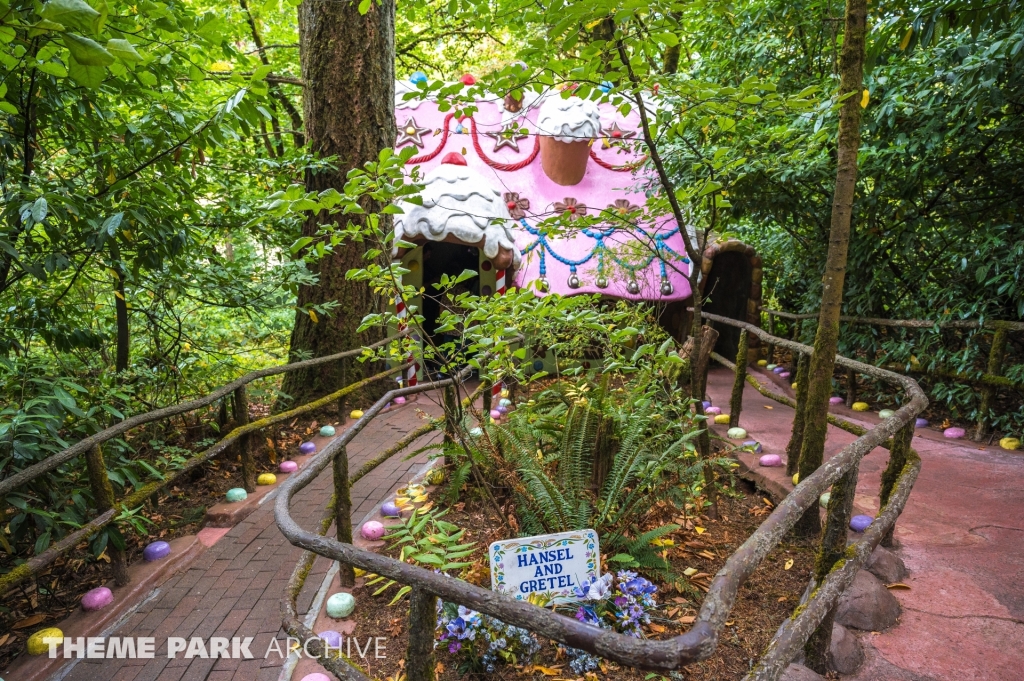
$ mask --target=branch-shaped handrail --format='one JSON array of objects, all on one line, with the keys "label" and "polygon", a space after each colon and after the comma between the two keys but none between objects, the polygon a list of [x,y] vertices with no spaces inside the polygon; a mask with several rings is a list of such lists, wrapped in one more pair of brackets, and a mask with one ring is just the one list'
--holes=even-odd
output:
[{"label": "branch-shaped handrail", "polygon": [[0,481],[0,497],[36,478],[83,454],[92,448],[136,427],[202,408],[230,394],[238,388],[259,379],[308,368],[362,354],[366,350],[372,350],[407,335],[409,331],[405,330],[370,345],[332,355],[267,368],[251,372],[221,387],[204,397],[133,416],[82,440],[68,448]]},{"label": "branch-shaped handrail", "polygon": [[[839,317],[841,322],[908,328],[963,328],[967,329],[980,328],[997,329],[1001,327],[1012,331],[1024,331],[1024,322],[1017,322],[1001,320],[949,320],[945,321],[923,320],[904,320],[881,318],[860,317],[843,315]],[[760,310],[768,314],[791,320],[799,321],[818,318],[819,313],[793,313],[770,309],[760,306]]]}]

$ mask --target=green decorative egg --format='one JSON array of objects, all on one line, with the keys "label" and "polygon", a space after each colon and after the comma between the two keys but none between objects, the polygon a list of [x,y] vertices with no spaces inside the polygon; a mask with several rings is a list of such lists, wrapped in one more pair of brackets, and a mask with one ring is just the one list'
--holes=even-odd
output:
[{"label": "green decorative egg", "polygon": [[226,494],[226,501],[231,503],[243,501],[247,498],[247,491],[243,488],[231,488]]},{"label": "green decorative egg", "polygon": [[732,427],[727,432],[727,436],[731,439],[741,439],[746,438],[748,432],[744,429],[739,427]]},{"label": "green decorative egg", "polygon": [[355,598],[350,593],[340,592],[329,597],[326,607],[328,616],[334,619],[339,619],[347,617],[353,612],[356,604]]}]

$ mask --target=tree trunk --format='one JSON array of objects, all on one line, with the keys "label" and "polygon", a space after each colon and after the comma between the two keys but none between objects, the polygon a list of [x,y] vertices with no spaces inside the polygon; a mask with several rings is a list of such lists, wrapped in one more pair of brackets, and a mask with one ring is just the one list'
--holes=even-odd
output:
[{"label": "tree trunk", "polygon": [[[394,146],[396,135],[394,108],[394,0],[374,1],[365,15],[360,15],[355,2],[305,2],[298,7],[302,76],[305,83],[304,119],[307,142],[311,151],[321,157],[336,156],[335,169],[306,174],[306,190],[319,192],[331,188],[342,190],[348,170],[376,160],[381,149]],[[291,359],[303,354],[322,357],[383,338],[379,329],[360,336],[356,331],[363,317],[379,306],[366,282],[346,281],[346,271],[366,265],[363,256],[370,244],[347,242],[309,268],[319,277],[317,285],[300,287],[295,325],[291,337]],[[283,391],[301,402],[337,389],[342,377],[341,362],[330,366],[289,373],[284,380]],[[315,236],[324,224],[334,223],[337,217],[322,214],[309,216],[303,227],[304,236]],[[315,322],[303,308],[335,300],[338,306]],[[377,212],[381,207],[368,200],[362,205],[367,212]],[[382,215],[381,228],[390,230],[390,221]],[[354,364],[362,367],[362,375],[370,375],[372,367]],[[358,371],[352,371],[349,380],[359,380]],[[372,394],[385,386],[378,384]]]},{"label": "tree trunk", "polygon": [[[866,29],[866,0],[846,0],[845,30],[840,67],[841,72],[840,95],[850,95],[842,105],[839,126],[837,174],[821,303],[813,353],[810,366],[804,430],[799,469],[800,479],[805,479],[821,465],[827,428],[827,414],[837,347],[853,205],[857,178],[857,158],[860,140],[861,97]],[[818,507],[814,504],[804,515],[796,528],[797,533],[805,536],[817,534],[821,529]]]}]

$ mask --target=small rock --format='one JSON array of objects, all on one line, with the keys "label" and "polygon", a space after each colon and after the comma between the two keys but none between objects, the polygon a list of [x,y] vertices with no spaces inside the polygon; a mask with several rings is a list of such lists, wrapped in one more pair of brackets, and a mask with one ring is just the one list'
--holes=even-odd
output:
[{"label": "small rock", "polygon": [[769,370],[773,370],[775,369],[777,365],[773,364],[768,364],[764,367]]},{"label": "small rock", "polygon": [[483,434],[482,428],[474,427],[468,432],[472,437],[477,438],[481,437]]},{"label": "small rock", "polygon": [[879,545],[874,549],[867,562],[865,568],[885,584],[900,582],[908,576],[908,570],[903,562],[896,553]]},{"label": "small rock", "polygon": [[97,587],[85,593],[82,597],[81,601],[82,609],[86,611],[94,611],[102,609],[113,602],[113,595],[109,588],[105,587]]},{"label": "small rock", "polygon": [[325,630],[316,635],[323,640],[327,646],[336,649],[340,648],[342,641],[342,636],[340,632],[333,630]]},{"label": "small rock", "polygon": [[493,409],[491,410],[490,411],[490,417],[496,421],[500,419],[502,415],[502,413],[497,409]]},{"label": "small rock", "polygon": [[862,665],[865,656],[857,637],[840,624],[833,623],[830,650],[834,669],[842,674],[853,674]]},{"label": "small rock", "polygon": [[797,664],[789,664],[780,676],[778,681],[825,681],[825,678],[803,665]]},{"label": "small rock", "polygon": [[760,454],[763,452],[763,447],[758,441],[754,440],[748,440],[743,443],[743,447],[751,450],[753,453]]},{"label": "small rock", "polygon": [[896,624],[901,611],[899,602],[877,577],[866,570],[860,570],[851,585],[839,600],[835,621],[847,627],[867,631],[882,631]]}]

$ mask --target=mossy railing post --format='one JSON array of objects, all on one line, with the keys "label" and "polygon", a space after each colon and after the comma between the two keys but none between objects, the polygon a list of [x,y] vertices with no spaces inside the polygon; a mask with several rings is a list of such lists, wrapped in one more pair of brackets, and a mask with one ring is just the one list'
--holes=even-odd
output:
[{"label": "mossy railing post", "polygon": [[730,404],[729,427],[738,427],[742,405],[742,396],[747,374],[748,331],[744,329],[740,334],[737,354],[735,362],[736,366]]},{"label": "mossy railing post", "polygon": [[492,407],[492,397],[491,393],[493,384],[491,380],[485,380],[482,394],[482,414],[485,420],[485,421]]},{"label": "mossy railing post", "polygon": [[[457,439],[458,430],[462,421],[462,414],[461,405],[455,388],[452,384],[444,388],[443,396],[445,416],[444,437],[444,441],[447,446],[455,443]],[[446,460],[443,456],[441,460],[441,465],[446,465]]]},{"label": "mossy railing post", "polygon": [[846,373],[846,382],[845,405],[850,408],[857,401],[857,375],[854,369],[848,369]]},{"label": "mossy railing post", "polygon": [[[113,489],[110,483],[101,447],[97,445],[89,449],[86,454],[86,459],[89,479],[97,510],[101,514],[113,508],[115,503]],[[108,541],[107,549],[116,586],[125,586],[131,581],[127,569],[127,560],[124,550],[116,547]]]},{"label": "mossy railing post", "polygon": [[437,613],[437,598],[432,594],[415,586],[411,591],[408,627],[409,637],[407,652],[407,681],[435,681],[435,666],[433,652]]},{"label": "mossy railing post", "polygon": [[[993,336],[989,355],[986,373],[992,376],[1000,376],[1007,343],[1007,330],[1005,326],[998,325]],[[996,392],[994,387],[986,385],[981,388],[981,395],[978,413],[978,418],[974,436],[974,441],[979,441],[988,433],[988,421],[991,410],[991,404]]]},{"label": "mossy railing post", "polygon": [[[775,345],[773,341],[769,341],[767,344],[767,355],[766,359],[769,364],[774,363],[774,355]],[[768,327],[768,333],[773,336],[775,335],[775,315],[770,312],[767,313]]]},{"label": "mossy railing post", "polygon": [[[238,440],[238,447],[241,459],[242,467],[243,486],[247,492],[251,493],[255,491],[256,485],[256,467],[252,456],[250,444],[250,435],[247,433],[240,436]],[[249,424],[247,389],[244,385],[235,389],[233,397],[234,403],[233,405],[236,427]]]},{"label": "mossy railing post", "polygon": [[[333,478],[335,501],[335,521],[337,537],[340,542],[351,544],[353,539],[351,516],[352,512],[351,487],[349,476],[349,463],[346,446],[341,446],[333,460]],[[354,586],[355,576],[353,566],[339,562],[339,577],[340,585],[348,587]]]},{"label": "mossy railing post", "polygon": [[[894,435],[888,463],[881,477],[880,502],[880,509],[884,508],[888,503],[896,482],[903,471],[907,462],[911,443],[915,428],[915,423],[911,422],[902,428]],[[886,547],[893,546],[894,525],[883,537],[880,543]]]},{"label": "mossy railing post", "polygon": [[[343,425],[348,421],[347,398],[347,394],[340,396],[337,401],[338,417],[339,424]],[[347,385],[347,375],[348,363],[347,358],[343,358],[340,360],[341,366],[340,370],[341,376],[341,385],[343,386]]]},{"label": "mossy railing post", "polygon": [[797,385],[796,392],[796,405],[790,440],[786,448],[787,458],[786,469],[787,475],[791,476],[798,471],[799,463],[799,458],[803,440],[805,416],[804,412],[808,391],[808,374],[810,362],[810,355],[800,352],[798,361],[795,381]]},{"label": "mossy railing post", "polygon": [[801,329],[802,320],[798,319],[793,319],[792,336],[792,340],[797,343],[799,340]]}]

